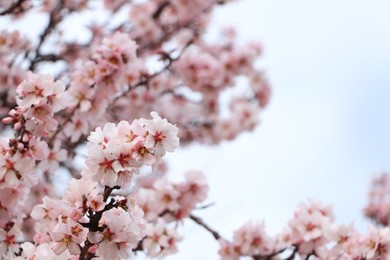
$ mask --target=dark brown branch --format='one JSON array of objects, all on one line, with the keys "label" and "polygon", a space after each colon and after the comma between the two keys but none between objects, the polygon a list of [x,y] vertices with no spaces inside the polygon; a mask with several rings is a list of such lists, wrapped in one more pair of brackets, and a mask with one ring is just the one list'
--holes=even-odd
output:
[{"label": "dark brown branch", "polygon": [[[251,257],[255,260],[272,260],[273,257],[278,255],[282,253],[283,252],[289,248],[284,248],[280,250],[275,252],[268,255],[254,255]],[[294,257],[296,252],[296,247],[294,247],[294,251],[293,252],[286,260],[291,260],[291,257]]]},{"label": "dark brown branch", "polygon": [[58,4],[50,13],[49,21],[48,24],[45,29],[41,35],[39,39],[39,42],[35,50],[36,56],[35,54],[35,58],[31,61],[30,67],[29,65],[29,70],[34,70],[37,64],[38,63],[43,60],[39,57],[43,56],[45,56],[41,54],[41,48],[43,44],[47,37],[59,22],[60,20],[58,16],[64,5],[64,0],[60,0]]},{"label": "dark brown branch", "polygon": [[[108,211],[113,208],[121,206],[114,199],[110,199],[112,200],[107,204],[105,206],[103,210],[97,212],[93,212],[90,208],[86,209],[87,213],[88,216],[89,214],[89,222],[87,223],[78,223],[81,225],[86,228],[88,228],[90,232],[101,232],[108,226],[104,225],[102,227],[99,223],[101,219],[104,212]],[[89,250],[93,245],[93,243],[92,243],[87,239],[84,245],[84,247],[81,247],[81,252],[79,258],[80,260],[84,260],[91,259],[94,255],[88,252]],[[103,196],[104,202],[108,202],[107,201],[113,190],[118,189],[121,187],[117,186],[112,187],[106,186],[105,187]]]},{"label": "dark brown branch", "polygon": [[137,246],[137,247],[132,250],[133,252],[138,251],[143,251],[144,249],[143,248],[143,244],[144,238],[141,240],[140,240]]},{"label": "dark brown branch", "polygon": [[61,60],[62,60],[64,59],[59,56],[55,54],[47,54],[45,55],[40,55],[35,59],[35,63],[38,63],[44,61],[49,61],[53,62]]},{"label": "dark brown branch", "polygon": [[199,210],[206,209],[210,207],[215,205],[216,203],[215,202],[211,202],[211,203],[206,204],[198,207],[194,209]]},{"label": "dark brown branch", "polygon": [[187,48],[193,44],[193,40],[189,40],[184,46],[176,57],[171,57],[169,53],[164,53],[160,54],[162,55],[161,59],[167,61],[167,64],[159,71],[149,75],[147,75],[143,77],[135,84],[131,86],[129,86],[128,90],[123,92],[122,94],[116,97],[113,101],[113,103],[120,98],[125,96],[126,94],[135,89],[141,86],[146,85],[147,85],[150,80],[170,69],[170,68],[174,62],[180,59],[180,58],[186,50]]},{"label": "dark brown branch", "polygon": [[19,0],[17,1],[12,4],[6,9],[0,12],[0,16],[3,15],[11,14],[18,9],[22,7],[22,4],[27,0]]},{"label": "dark brown branch", "polygon": [[120,186],[112,186],[114,187],[105,186],[104,194],[103,199],[105,203],[111,194],[112,192],[112,191],[116,189],[120,189]]},{"label": "dark brown branch", "polygon": [[202,219],[196,216],[192,215],[190,215],[189,218],[204,228],[211,233],[216,240],[218,240],[222,237],[220,235],[217,231],[214,230],[205,223],[204,223]]},{"label": "dark brown branch", "polygon": [[295,246],[294,251],[292,253],[286,260],[291,260],[295,259],[295,256],[298,251],[298,246]]},{"label": "dark brown branch", "polygon": [[78,105],[72,109],[72,110],[68,115],[60,127],[59,125],[56,130],[49,140],[48,143],[49,146],[51,147],[56,137],[61,131],[70,120],[71,122],[71,119],[74,115],[77,109],[79,108],[80,104],[79,102]]},{"label": "dark brown branch", "polygon": [[154,18],[152,19],[158,19],[166,7],[170,5],[170,2],[168,1],[166,1],[162,3],[154,13],[152,17]]},{"label": "dark brown branch", "polygon": [[81,251],[79,258],[79,260],[84,260],[89,259],[88,255],[88,251],[93,244],[87,239],[85,242],[84,246]]},{"label": "dark brown branch", "polygon": [[111,199],[110,203],[106,204],[106,205],[103,210],[93,213],[93,210],[89,218],[89,223],[85,223],[79,222],[79,224],[86,228],[87,228],[92,232],[101,232],[108,226],[102,225],[104,226],[99,225],[99,223],[101,219],[104,212],[108,211],[113,208],[115,208],[119,206],[115,201],[114,199]]},{"label": "dark brown branch", "polygon": [[317,255],[313,252],[309,254],[308,254],[305,259],[305,260],[309,260],[311,256],[315,256]]},{"label": "dark brown branch", "polygon": [[[196,223],[204,228],[211,233],[216,240],[218,240],[222,238],[220,234],[208,225],[200,218],[191,214],[189,217],[192,220]],[[280,250],[275,252],[268,255],[254,255],[253,254],[252,259],[257,260],[272,260],[272,258],[280,254],[289,248],[284,248]],[[294,249],[292,253],[286,260],[293,260],[295,256],[298,251],[298,246],[294,245]],[[313,255],[315,254],[311,254],[309,256]]]}]

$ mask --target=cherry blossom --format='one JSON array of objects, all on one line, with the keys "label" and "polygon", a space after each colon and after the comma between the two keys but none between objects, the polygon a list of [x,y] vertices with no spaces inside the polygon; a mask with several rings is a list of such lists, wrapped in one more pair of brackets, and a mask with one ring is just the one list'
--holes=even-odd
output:
[{"label": "cherry blossom", "polygon": [[[178,243],[187,236],[180,231],[190,220],[210,233],[220,247],[218,253],[221,259],[355,259],[390,259],[389,205],[390,179],[386,174],[374,179],[364,214],[384,227],[369,226],[366,232],[357,231],[352,224],[337,224],[331,207],[311,200],[301,204],[279,234],[268,234],[264,221],[248,221],[234,231],[231,239],[224,237],[196,214],[209,207],[207,175],[195,169],[184,172],[182,181],[171,181],[165,156],[191,144],[215,145],[238,137],[241,133],[255,130],[261,119],[261,113],[269,103],[271,88],[263,70],[256,65],[263,51],[262,45],[256,42],[241,43],[236,36],[239,32],[230,27],[222,29],[217,41],[209,40],[206,35],[215,9],[232,1],[228,0],[174,0],[116,1],[98,0],[45,1],[16,0],[2,2],[0,8],[0,113],[2,119],[0,145],[0,259],[133,259],[140,252],[151,258],[161,258],[178,252]],[[47,19],[35,36],[25,32],[22,23],[39,16]],[[74,37],[74,19],[85,37]],[[7,23],[21,21],[13,26],[8,28]]]},{"label": "cherry blossom", "polygon": [[68,249],[71,255],[76,255],[80,254],[79,244],[83,243],[86,238],[87,234],[87,230],[85,229],[79,224],[69,219],[64,223],[59,223],[56,227],[52,233],[52,237],[53,241],[51,245],[53,252],[59,255]]}]

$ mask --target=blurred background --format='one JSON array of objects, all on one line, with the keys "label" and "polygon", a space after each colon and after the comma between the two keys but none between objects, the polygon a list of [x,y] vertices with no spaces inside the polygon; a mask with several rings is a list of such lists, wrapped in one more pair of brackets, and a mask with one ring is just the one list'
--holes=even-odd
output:
[{"label": "blurred background", "polygon": [[[367,194],[372,175],[390,169],[390,125],[387,114],[390,110],[390,1],[381,0],[343,0],[312,1],[308,0],[241,0],[220,8],[214,16],[214,29],[227,24],[234,25],[237,29],[240,41],[257,40],[262,42],[264,50],[259,66],[265,70],[272,89],[271,101],[262,114],[262,123],[254,132],[241,135],[237,140],[215,147],[192,146],[170,155],[171,167],[175,177],[179,178],[183,171],[190,169],[200,169],[207,175],[210,187],[208,202],[215,202],[215,206],[195,212],[226,238],[231,238],[234,231],[248,220],[264,220],[269,234],[281,232],[291,218],[298,204],[312,199],[333,205],[337,223],[355,223],[355,227],[365,233],[369,221],[362,216],[362,209],[367,201]],[[217,259],[218,244],[208,232],[188,221],[184,226],[185,240],[179,244],[179,253],[167,259]]]}]

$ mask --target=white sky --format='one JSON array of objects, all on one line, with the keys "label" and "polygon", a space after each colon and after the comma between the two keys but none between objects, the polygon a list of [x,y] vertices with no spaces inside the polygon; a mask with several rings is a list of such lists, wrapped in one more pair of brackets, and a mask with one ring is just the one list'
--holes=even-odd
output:
[{"label": "white sky", "polygon": [[[337,223],[348,223],[353,222],[364,232],[369,221],[362,217],[361,210],[366,203],[369,184],[372,175],[390,168],[388,157],[390,150],[390,125],[385,115],[390,109],[390,2],[375,0],[370,1],[334,0],[321,1],[303,0],[242,0],[220,9],[215,20],[216,27],[228,23],[236,26],[243,41],[257,39],[263,43],[264,53],[261,65],[266,71],[273,90],[271,102],[262,115],[262,123],[255,132],[243,135],[233,143],[226,143],[217,149],[197,147],[170,155],[176,175],[188,168],[203,169],[208,177],[211,190],[208,202],[217,202],[214,206],[197,214],[226,237],[231,238],[233,231],[250,219],[264,219],[269,233],[274,234],[282,230],[292,216],[297,204],[310,198],[334,205]],[[167,259],[217,259],[218,246],[209,233],[189,222],[184,229],[185,239],[180,245],[180,253]],[[186,163],[178,165],[175,161]]]}]

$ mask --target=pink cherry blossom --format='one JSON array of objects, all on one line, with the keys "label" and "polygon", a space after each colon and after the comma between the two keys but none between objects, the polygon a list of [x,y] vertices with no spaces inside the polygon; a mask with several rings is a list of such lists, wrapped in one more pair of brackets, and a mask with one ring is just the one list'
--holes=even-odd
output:
[{"label": "pink cherry blossom", "polygon": [[[390,259],[389,202],[389,176],[385,174],[374,179],[364,214],[384,227],[369,226],[369,230],[361,233],[351,225],[336,224],[332,208],[313,201],[300,204],[279,235],[267,234],[264,222],[248,221],[233,232],[231,241],[207,223],[197,214],[211,205],[206,198],[210,189],[205,174],[195,170],[185,172],[183,181],[170,181],[165,154],[177,151],[178,146],[195,144],[214,145],[238,137],[241,133],[254,130],[259,125],[261,113],[269,102],[272,91],[265,74],[257,65],[263,50],[261,43],[240,43],[234,28],[224,28],[215,42],[208,37],[213,11],[232,0],[192,0],[92,1],[80,0],[58,1],[3,0],[0,9],[0,27],[12,22],[13,26],[0,29],[0,112],[4,137],[0,137],[0,259],[130,259],[140,251],[152,258],[161,258],[178,252],[178,244],[185,236],[181,235],[181,227],[191,221],[211,234],[220,247],[218,252],[220,259],[351,259]],[[46,22],[28,37],[19,29],[27,17],[33,19],[39,16],[46,17]],[[86,37],[75,36],[73,18]]]},{"label": "pink cherry blossom", "polygon": [[58,255],[62,253],[67,249],[69,250],[70,254],[75,255],[80,254],[80,250],[79,245],[86,239],[87,235],[87,230],[79,224],[69,219],[64,223],[59,223],[54,230],[52,235],[53,237],[53,242],[51,245],[52,251]]},{"label": "pink cherry blossom", "polygon": [[129,258],[133,254],[132,249],[136,247],[144,235],[143,226],[143,219],[136,215],[132,215],[121,209],[114,209],[104,212],[101,220],[101,224],[107,227],[97,236],[102,240],[97,250],[97,255],[106,259],[109,258],[114,259]]},{"label": "pink cherry blossom", "polygon": [[148,135],[145,141],[146,148],[154,147],[153,151],[154,155],[158,158],[164,156],[166,151],[172,152],[178,147],[179,143],[179,139],[177,136],[178,132],[178,128],[169,123],[166,119],[162,119],[156,112],[152,112],[151,115],[153,118],[146,127],[147,132],[148,130]]},{"label": "pink cherry blossom", "polygon": [[5,229],[1,228],[0,229],[0,255],[4,256],[7,258],[12,258],[13,255],[19,251],[19,247],[18,243],[22,240],[23,236],[22,232],[21,232],[19,227],[12,222],[6,224]]},{"label": "pink cherry blossom", "polygon": [[54,92],[54,81],[52,76],[46,75],[37,75],[30,72],[27,75],[27,80],[23,81],[17,88],[17,92],[19,95],[18,105],[24,107],[29,107],[39,105],[43,103],[44,99],[53,94]]}]

